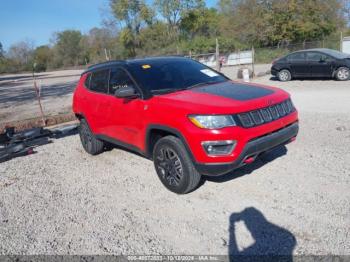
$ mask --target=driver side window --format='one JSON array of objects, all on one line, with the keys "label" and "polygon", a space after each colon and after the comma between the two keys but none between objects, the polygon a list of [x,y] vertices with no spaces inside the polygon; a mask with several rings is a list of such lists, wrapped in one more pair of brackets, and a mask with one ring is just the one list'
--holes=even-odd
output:
[{"label": "driver side window", "polygon": [[133,86],[134,85],[133,82],[129,76],[126,71],[120,68],[115,68],[117,69],[112,69],[110,73],[109,90],[109,94],[110,94],[114,95],[116,90],[129,86]]},{"label": "driver side window", "polygon": [[331,58],[328,56],[324,54],[316,52],[308,52],[307,55],[307,60],[311,62],[319,62],[324,61],[322,62],[327,62],[331,61]]}]

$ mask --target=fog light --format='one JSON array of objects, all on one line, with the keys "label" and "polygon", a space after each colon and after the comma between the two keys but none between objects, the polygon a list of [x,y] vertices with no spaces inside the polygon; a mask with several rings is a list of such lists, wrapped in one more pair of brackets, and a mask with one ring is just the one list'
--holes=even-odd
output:
[{"label": "fog light", "polygon": [[224,140],[222,141],[206,141],[202,142],[202,145],[207,155],[212,156],[218,156],[227,155],[231,154],[234,149],[236,145],[236,141],[232,140]]}]

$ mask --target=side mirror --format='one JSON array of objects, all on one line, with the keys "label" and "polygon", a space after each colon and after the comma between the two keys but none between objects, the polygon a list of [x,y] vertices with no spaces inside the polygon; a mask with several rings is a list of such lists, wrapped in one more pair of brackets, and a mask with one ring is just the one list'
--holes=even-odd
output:
[{"label": "side mirror", "polygon": [[138,95],[134,87],[130,85],[126,86],[121,88],[119,88],[115,91],[114,95],[119,98],[133,98],[138,97]]}]

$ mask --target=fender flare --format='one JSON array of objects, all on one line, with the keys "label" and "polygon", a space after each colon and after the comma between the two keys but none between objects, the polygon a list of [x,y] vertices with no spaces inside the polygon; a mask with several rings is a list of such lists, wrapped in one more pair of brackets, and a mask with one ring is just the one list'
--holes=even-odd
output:
[{"label": "fender flare", "polygon": [[152,129],[153,130],[159,130],[167,132],[171,134],[172,134],[180,139],[184,145],[190,157],[193,162],[197,162],[196,161],[187,141],[180,131],[178,129],[164,125],[158,124],[149,124],[146,129],[145,146],[145,150],[146,156],[152,160],[152,156],[153,152],[151,152],[151,141],[150,143]]}]

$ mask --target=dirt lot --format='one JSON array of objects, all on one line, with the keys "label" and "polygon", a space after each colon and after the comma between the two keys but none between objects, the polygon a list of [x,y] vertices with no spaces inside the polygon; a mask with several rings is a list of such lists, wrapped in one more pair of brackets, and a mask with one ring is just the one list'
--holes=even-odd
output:
[{"label": "dirt lot", "polygon": [[82,149],[78,136],[74,135],[56,140],[52,143],[37,149],[38,153],[27,157],[19,158],[0,164],[0,254],[199,254],[305,254],[324,255],[329,254],[350,255],[350,87],[350,82],[322,81],[296,81],[281,83],[265,77],[254,80],[260,83],[277,86],[289,91],[300,113],[300,134],[296,142],[273,152],[251,165],[219,178],[207,178],[195,192],[181,196],[169,192],[160,184],[151,162],[137,155],[118,149],[114,149],[94,157],[87,155]]},{"label": "dirt lot", "polygon": [[[15,75],[0,75],[0,123],[8,122],[33,118],[40,116],[39,106],[36,99],[35,90],[33,86],[33,79],[31,74],[19,74]],[[42,103],[45,115],[54,115],[62,113],[66,113],[71,111],[71,105],[72,93],[81,74],[82,70],[63,70],[65,71],[46,72],[36,74],[37,83],[41,88]]]}]

